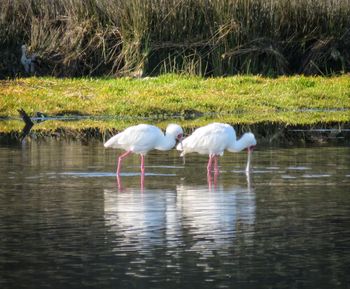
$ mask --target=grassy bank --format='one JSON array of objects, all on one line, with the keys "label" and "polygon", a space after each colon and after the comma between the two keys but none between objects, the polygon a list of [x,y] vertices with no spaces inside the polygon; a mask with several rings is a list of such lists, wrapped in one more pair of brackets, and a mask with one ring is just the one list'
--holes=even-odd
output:
[{"label": "grassy bank", "polygon": [[175,121],[186,127],[196,127],[212,121],[223,121],[238,125],[245,125],[261,123],[276,123],[284,125],[310,125],[318,123],[345,123],[350,121],[350,77],[346,75],[330,78],[297,76],[291,77],[269,78],[254,76],[239,76],[223,78],[205,78],[190,76],[170,75],[153,78],[136,79],[128,78],[109,79],[95,78],[89,79],[25,78],[13,80],[0,81],[0,117],[12,120],[0,122],[0,132],[19,131],[23,124],[18,120],[14,120],[18,115],[17,109],[22,108],[32,115],[39,111],[50,117],[62,117],[74,115],[91,117],[77,121],[69,122],[62,120],[53,120],[44,122],[33,128],[39,130],[54,130],[58,128],[65,128],[69,130],[77,130],[95,128],[102,131],[124,128],[129,125],[142,122],[157,123],[163,128],[170,121]]},{"label": "grassy bank", "polygon": [[64,76],[128,75],[133,74],[153,75],[168,72],[183,72],[199,75],[211,75],[216,76],[248,73],[270,75],[293,74],[298,73],[328,75],[335,72],[350,72],[350,6],[348,0],[193,0],[186,1],[180,0],[159,1],[155,0],[60,0],[54,1],[0,0],[0,79],[23,74],[23,68],[20,63],[20,47],[24,42],[28,45],[30,53],[35,53],[41,63],[37,68],[38,75]]}]

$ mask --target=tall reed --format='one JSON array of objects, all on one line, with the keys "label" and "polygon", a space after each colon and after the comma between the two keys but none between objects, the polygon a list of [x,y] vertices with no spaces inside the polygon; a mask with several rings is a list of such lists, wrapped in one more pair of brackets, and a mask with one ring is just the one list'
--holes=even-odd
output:
[{"label": "tall reed", "polygon": [[307,74],[326,74],[350,71],[350,0],[127,0],[0,0],[0,77],[21,74],[22,70],[20,63],[20,47],[23,42],[30,46],[30,51],[37,53],[41,61],[38,73],[65,76],[94,75],[150,75],[168,72],[183,72],[201,75],[230,75],[240,73],[247,73],[271,75],[302,73]]}]

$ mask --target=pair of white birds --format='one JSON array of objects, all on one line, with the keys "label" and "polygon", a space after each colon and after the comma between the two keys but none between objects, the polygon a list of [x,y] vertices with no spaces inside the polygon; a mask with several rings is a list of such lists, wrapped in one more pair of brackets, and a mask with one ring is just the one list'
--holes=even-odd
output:
[{"label": "pair of white birds", "polygon": [[251,133],[246,133],[238,140],[237,140],[235,131],[232,126],[222,123],[212,123],[195,130],[190,136],[183,138],[183,130],[178,124],[168,124],[165,135],[158,127],[152,125],[142,124],[130,127],[119,133],[108,140],[104,145],[105,148],[111,148],[122,149],[126,151],[118,159],[117,174],[119,177],[121,170],[122,160],[127,156],[132,153],[140,154],[141,158],[141,172],[143,175],[145,171],[144,162],[144,157],[149,151],[154,149],[166,151],[172,149],[178,140],[180,142],[176,147],[177,150],[182,151],[181,156],[185,156],[185,154],[194,152],[196,153],[208,155],[209,157],[207,168],[209,174],[212,170],[212,164],[214,161],[214,171],[218,174],[218,157],[223,155],[225,149],[230,152],[239,152],[246,148],[248,149],[248,158],[246,171],[250,171],[251,154],[256,144],[255,136]]}]

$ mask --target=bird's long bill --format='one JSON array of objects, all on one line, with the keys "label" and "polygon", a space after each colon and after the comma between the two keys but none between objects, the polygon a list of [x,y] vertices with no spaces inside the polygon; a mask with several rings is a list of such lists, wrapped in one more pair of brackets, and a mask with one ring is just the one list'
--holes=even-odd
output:
[{"label": "bird's long bill", "polygon": [[183,150],[183,146],[182,139],[180,139],[179,142],[181,149],[182,152]]},{"label": "bird's long bill", "polygon": [[247,173],[250,172],[251,168],[251,160],[253,149],[249,148],[248,148],[247,152],[248,151],[247,163],[246,170]]},{"label": "bird's long bill", "polygon": [[[181,151],[183,152],[183,146],[182,139],[183,141],[182,137],[179,141],[180,147],[181,147]],[[186,154],[182,153],[183,162],[183,165],[185,165],[185,155]]]}]

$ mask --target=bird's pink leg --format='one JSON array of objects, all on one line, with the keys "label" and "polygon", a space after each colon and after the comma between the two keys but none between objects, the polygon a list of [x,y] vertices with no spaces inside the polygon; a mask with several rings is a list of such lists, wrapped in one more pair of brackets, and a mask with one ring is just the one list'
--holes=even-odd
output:
[{"label": "bird's pink leg", "polygon": [[211,172],[212,165],[213,155],[211,155],[210,153],[209,158],[207,166],[207,173],[210,174]]},{"label": "bird's pink leg", "polygon": [[208,172],[207,174],[207,178],[208,188],[210,191],[212,188],[212,178],[211,173]]},{"label": "bird's pink leg", "polygon": [[119,156],[118,161],[117,171],[117,175],[120,175],[121,166],[123,158],[124,158],[130,154],[131,152],[132,151],[128,151],[123,154]]},{"label": "bird's pink leg", "polygon": [[141,192],[145,191],[144,190],[144,173],[141,173],[141,176],[140,183],[141,181],[140,186]]},{"label": "bird's pink leg", "polygon": [[217,186],[217,179],[218,173],[214,172],[214,181],[213,179],[214,188],[218,187]]},{"label": "bird's pink leg", "polygon": [[207,175],[208,190],[209,188],[210,192],[213,188],[215,190],[217,187],[217,180],[218,174],[214,173],[214,174],[213,178],[212,176],[209,172]]},{"label": "bird's pink leg", "polygon": [[119,175],[117,175],[117,182],[118,190],[121,191],[123,190],[122,185],[121,179]]},{"label": "bird's pink leg", "polygon": [[141,154],[141,174],[144,174],[145,172],[144,159],[144,155]]},{"label": "bird's pink leg", "polygon": [[215,155],[214,158],[214,171],[215,175],[218,175],[219,174],[218,163],[218,155]]}]

